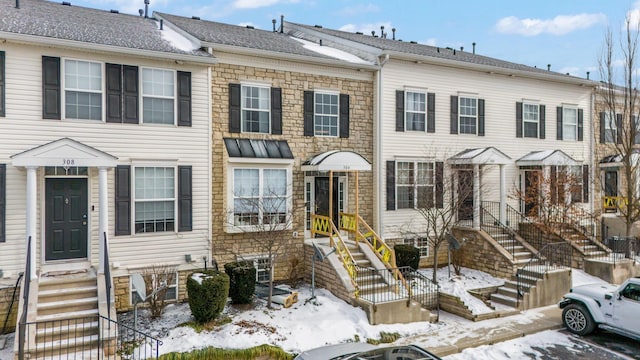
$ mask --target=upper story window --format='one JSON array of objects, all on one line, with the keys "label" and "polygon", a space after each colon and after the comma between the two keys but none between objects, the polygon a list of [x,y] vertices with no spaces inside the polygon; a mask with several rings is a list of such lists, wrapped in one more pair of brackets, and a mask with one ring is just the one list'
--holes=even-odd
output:
[{"label": "upper story window", "polygon": [[396,179],[397,209],[430,208],[434,206],[434,162],[404,162],[400,161],[396,163]]},{"label": "upper story window", "polygon": [[570,107],[563,107],[562,114],[562,119],[563,123],[562,130],[564,140],[577,140],[577,132],[578,122],[577,109]]},{"label": "upper story window", "polygon": [[135,203],[135,233],[174,231],[175,223],[175,169],[172,167],[136,167],[134,179],[135,183],[134,199]]},{"label": "upper story window", "polygon": [[405,107],[405,123],[406,121],[405,130],[425,131],[426,125],[426,112],[427,103],[426,94],[423,92],[405,91],[405,98],[406,102]]},{"label": "upper story window", "polygon": [[175,72],[171,70],[144,68],[142,70],[142,87],[143,109],[143,123],[168,124],[174,125],[175,105]]},{"label": "upper story window", "polygon": [[337,137],[339,132],[339,93],[332,93],[316,91],[314,94],[314,136],[328,136]]},{"label": "upper story window", "polygon": [[250,132],[269,133],[270,125],[270,95],[268,87],[242,85],[242,132]]},{"label": "upper story window", "polygon": [[64,62],[65,118],[75,119],[102,120],[102,63],[77,60],[65,59]]},{"label": "upper story window", "polygon": [[524,137],[534,138],[538,138],[538,129],[540,118],[540,106],[537,104],[523,103],[523,133]]},{"label": "upper story window", "polygon": [[478,113],[477,108],[477,98],[464,97],[460,96],[459,99],[459,132],[462,134],[477,134],[477,117]]}]

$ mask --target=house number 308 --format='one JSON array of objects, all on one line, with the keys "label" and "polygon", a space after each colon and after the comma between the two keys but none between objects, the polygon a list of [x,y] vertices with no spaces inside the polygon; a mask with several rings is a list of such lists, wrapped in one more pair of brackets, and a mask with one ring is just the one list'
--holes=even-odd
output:
[{"label": "house number 308", "polygon": [[75,165],[73,164],[75,163],[74,159],[63,159],[63,166]]}]

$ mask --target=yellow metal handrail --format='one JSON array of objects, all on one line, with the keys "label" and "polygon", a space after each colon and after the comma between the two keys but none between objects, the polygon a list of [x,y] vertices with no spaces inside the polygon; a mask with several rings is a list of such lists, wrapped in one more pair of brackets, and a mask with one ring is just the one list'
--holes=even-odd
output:
[{"label": "yellow metal handrail", "polygon": [[311,232],[313,237],[317,234],[328,236],[330,240],[330,246],[335,248],[338,256],[343,264],[349,275],[353,286],[356,288],[355,296],[358,297],[358,285],[356,280],[357,274],[356,263],[347,247],[330,217],[322,215],[312,214],[312,223]]},{"label": "yellow metal handrail", "polygon": [[628,205],[628,201],[626,197],[618,196],[605,196],[602,198],[603,210],[606,212],[616,212],[620,207]]}]

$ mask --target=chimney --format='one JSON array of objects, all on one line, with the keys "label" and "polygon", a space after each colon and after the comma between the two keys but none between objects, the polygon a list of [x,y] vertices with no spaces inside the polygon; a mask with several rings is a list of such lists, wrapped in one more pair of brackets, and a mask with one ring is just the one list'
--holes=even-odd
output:
[{"label": "chimney", "polygon": [[395,36],[396,28],[392,28],[392,36],[393,40],[395,40]]},{"label": "chimney", "polygon": [[472,53],[475,54],[476,52],[476,42],[473,42],[472,45]]},{"label": "chimney", "polygon": [[276,21],[277,23],[276,19],[272,19],[273,32],[276,32]]},{"label": "chimney", "polygon": [[552,64],[547,64],[547,70],[550,71],[551,65]]},{"label": "chimney", "polygon": [[148,8],[150,1],[151,0],[144,0],[145,7],[144,16],[146,18],[148,18]]},{"label": "chimney", "polygon": [[283,33],[284,29],[284,15],[281,15],[281,22],[280,29],[280,33]]}]

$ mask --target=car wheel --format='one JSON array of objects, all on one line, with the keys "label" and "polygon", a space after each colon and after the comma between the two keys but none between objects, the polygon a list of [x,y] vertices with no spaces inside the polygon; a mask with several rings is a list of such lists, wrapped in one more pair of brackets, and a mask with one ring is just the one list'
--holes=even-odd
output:
[{"label": "car wheel", "polygon": [[577,304],[569,304],[563,309],[562,318],[564,326],[571,332],[578,335],[586,335],[594,331],[595,327],[594,321],[590,313],[583,305]]}]

